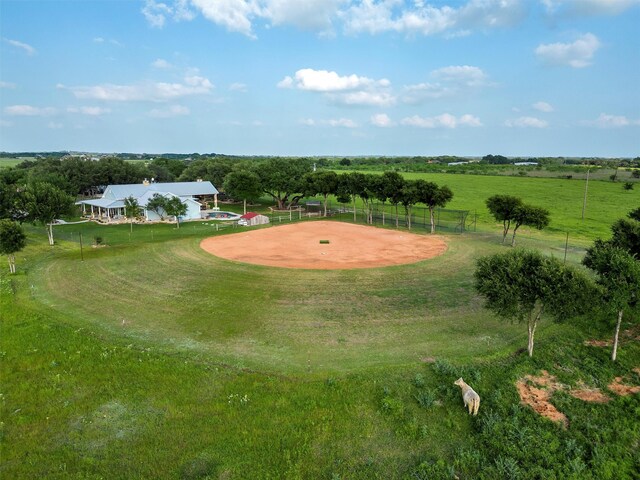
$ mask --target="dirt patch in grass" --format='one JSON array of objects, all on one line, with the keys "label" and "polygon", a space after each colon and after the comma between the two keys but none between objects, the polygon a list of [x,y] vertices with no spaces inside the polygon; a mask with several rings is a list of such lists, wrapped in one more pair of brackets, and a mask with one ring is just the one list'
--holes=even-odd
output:
[{"label": "dirt patch in grass", "polygon": [[[292,224],[203,239],[200,245],[206,252],[230,260],[269,266],[292,268],[333,270],[380,267],[413,263],[443,254],[448,248],[442,237],[435,235],[420,235],[360,225],[329,221],[318,221]],[[331,243],[319,243],[319,240],[327,240]]]},{"label": "dirt patch in grass", "polygon": [[634,386],[622,383],[623,381],[623,377],[615,377],[614,381],[613,381],[606,387],[610,390],[618,395],[626,396],[640,392],[640,386]]},{"label": "dirt patch in grass", "polygon": [[607,340],[599,340],[594,339],[590,340],[585,340],[584,343],[586,346],[603,347],[607,347],[612,345],[611,341]]},{"label": "dirt patch in grass", "polygon": [[568,420],[566,416],[550,403],[550,399],[555,391],[563,389],[563,385],[557,382],[555,376],[550,375],[546,370],[542,370],[542,375],[538,376],[527,375],[516,382],[516,387],[520,396],[522,404],[531,406],[537,413],[553,421],[561,424],[566,428],[568,425]]},{"label": "dirt patch in grass", "polygon": [[[529,405],[539,414],[556,422],[561,423],[564,427],[568,427],[568,420],[565,415],[549,402],[554,392],[566,390],[569,395],[581,400],[594,403],[607,403],[612,399],[597,388],[590,388],[581,383],[578,388],[571,389],[565,385],[557,382],[556,377],[543,370],[540,376],[527,375],[516,382],[516,387],[520,396],[522,404]],[[622,383],[624,377],[615,377],[614,381],[609,384],[607,388],[618,395],[628,395],[640,392],[640,386],[627,385]]]},{"label": "dirt patch in grass", "polygon": [[567,392],[575,398],[585,401],[595,403],[605,403],[610,402],[611,398],[604,394],[600,389],[596,388],[590,388],[583,384],[577,389],[573,389]]}]

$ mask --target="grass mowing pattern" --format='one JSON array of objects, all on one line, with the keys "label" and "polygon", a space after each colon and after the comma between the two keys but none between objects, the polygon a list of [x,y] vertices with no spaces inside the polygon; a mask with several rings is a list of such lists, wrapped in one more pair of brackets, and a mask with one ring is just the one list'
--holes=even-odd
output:
[{"label": "grass mowing pattern", "polygon": [[118,335],[157,342],[169,347],[216,355],[226,362],[237,366],[285,372],[343,372],[370,366],[410,363],[427,356],[457,357],[463,361],[485,355],[487,350],[500,351],[526,333],[521,327],[500,322],[483,309],[471,289],[471,279],[467,273],[480,248],[492,248],[483,242],[475,243],[453,237],[446,255],[413,265],[376,269],[325,271],[280,269],[235,263],[213,257],[200,249],[197,240],[185,239],[169,242],[94,249],[85,253],[85,262],[80,262],[75,251],[71,250],[33,272],[33,291],[38,301],[65,315],[76,324],[94,323]]}]

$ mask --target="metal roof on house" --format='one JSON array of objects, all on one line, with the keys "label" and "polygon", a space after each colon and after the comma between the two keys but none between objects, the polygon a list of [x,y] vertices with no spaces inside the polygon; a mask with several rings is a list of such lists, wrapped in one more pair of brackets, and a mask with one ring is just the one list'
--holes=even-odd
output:
[{"label": "metal roof on house", "polygon": [[76,201],[76,205],[84,204],[98,207],[103,208],[117,208],[124,207],[124,200],[117,200],[101,198],[97,199],[84,200],[77,202]]},{"label": "metal roof on house", "polygon": [[117,199],[123,199],[131,196],[135,198],[141,198],[146,192],[163,193],[169,193],[181,197],[188,197],[196,195],[213,195],[219,193],[210,181],[201,181],[199,182],[173,182],[161,183],[137,184],[109,185],[105,191],[105,195]]}]

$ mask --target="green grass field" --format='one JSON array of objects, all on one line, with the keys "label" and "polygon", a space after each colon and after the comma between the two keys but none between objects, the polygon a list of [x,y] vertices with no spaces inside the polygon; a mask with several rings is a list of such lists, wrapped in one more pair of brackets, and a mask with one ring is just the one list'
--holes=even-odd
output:
[{"label": "green grass field", "polygon": [[[608,361],[608,349],[583,345],[585,339],[611,337],[612,327],[592,316],[564,324],[541,323],[533,360],[520,351],[526,346],[526,326],[502,322],[486,312],[473,290],[472,277],[476,257],[505,249],[488,221],[486,233],[447,236],[450,249],[441,257],[411,265],[351,271],[290,270],[242,264],[213,257],[199,249],[199,241],[207,236],[234,234],[232,227],[218,232],[210,222],[194,222],[177,229],[172,225],[105,226],[90,224],[55,226],[57,246],[48,248],[43,227],[29,227],[29,245],[18,257],[18,275],[0,274],[1,341],[0,346],[0,474],[3,478],[358,479],[522,478],[633,479],[640,466],[640,398],[615,396],[606,404],[588,404],[559,391],[552,400],[570,419],[566,430],[520,405],[514,384],[517,378],[546,369],[567,385],[603,388],[617,375],[630,384],[640,385],[640,344],[630,336],[624,336],[617,364]],[[545,180],[499,178],[504,182],[524,180],[510,191],[535,204],[549,205],[553,218],[570,219],[574,212],[546,195],[576,194]],[[639,201],[634,195],[626,206],[626,191],[593,185],[594,198],[606,198],[604,205],[592,207],[609,218],[589,218],[596,231],[582,230],[579,244],[587,241]],[[490,186],[486,179],[451,175],[433,180],[450,185],[460,202],[481,205]],[[468,417],[453,381],[462,375],[483,397],[479,417]],[[563,254],[559,230],[533,235],[523,232],[522,244],[556,255]],[[579,245],[571,249],[568,262],[578,263],[582,254]],[[83,235],[83,261],[80,256],[79,234]],[[91,247],[97,235],[105,246]]]},{"label": "green grass field", "polygon": [[620,182],[602,181],[590,181],[588,185],[585,219],[581,219],[586,181],[548,178],[529,178],[498,176],[404,173],[406,179],[423,179],[449,186],[454,193],[453,200],[445,207],[452,209],[469,210],[471,215],[477,214],[478,227],[485,231],[496,229],[496,224],[486,208],[485,203],[486,199],[495,194],[506,194],[521,197],[524,202],[543,207],[551,211],[550,224],[545,230],[545,236],[563,237],[568,231],[571,239],[588,243],[596,237],[608,237],[610,233],[610,226],[616,219],[624,217],[628,211],[640,205],[640,188],[625,191]]},{"label": "green grass field", "polygon": [[12,158],[0,157],[0,169],[5,168],[14,167],[19,164],[23,162],[25,160],[35,160],[35,158]]}]

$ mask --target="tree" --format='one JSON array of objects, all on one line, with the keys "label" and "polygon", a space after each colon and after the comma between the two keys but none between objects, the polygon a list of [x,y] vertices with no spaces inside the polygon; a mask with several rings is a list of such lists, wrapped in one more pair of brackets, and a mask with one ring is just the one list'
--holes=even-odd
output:
[{"label": "tree", "polygon": [[[223,185],[225,178],[233,169],[233,162],[227,158],[206,158],[195,160],[191,163],[180,173],[179,181],[194,181],[198,179],[208,180],[215,186]],[[173,168],[170,165],[166,168]]]},{"label": "tree", "polygon": [[336,194],[338,189],[338,175],[332,171],[318,171],[307,175],[306,179],[307,183],[306,187],[308,195],[317,195],[319,194],[323,196],[323,205],[324,217],[327,217],[327,206],[328,196],[331,194]]},{"label": "tree", "polygon": [[56,219],[62,216],[72,214],[74,207],[74,199],[69,195],[57,187],[48,183],[40,182],[35,182],[27,186],[24,193],[24,206],[28,216],[29,221],[42,223],[46,226],[50,246],[54,245],[52,222]]},{"label": "tree", "polygon": [[583,260],[583,264],[597,273],[597,283],[602,289],[603,299],[607,309],[616,313],[617,317],[611,359],[615,362],[617,355],[619,333],[624,313],[629,311],[637,305],[640,300],[640,263],[627,251],[613,244],[597,239],[591,248],[589,248]]},{"label": "tree", "polygon": [[25,218],[25,212],[20,209],[20,200],[19,187],[14,183],[8,183],[11,181],[0,175],[0,218],[4,218],[21,221]]},{"label": "tree", "polygon": [[640,207],[637,208],[633,210],[628,213],[628,217],[632,219],[640,222]]},{"label": "tree", "polygon": [[411,211],[413,206],[419,201],[418,196],[419,192],[417,186],[418,180],[406,180],[402,189],[400,197],[400,202],[403,206],[405,210],[406,223],[409,230],[411,229]]},{"label": "tree", "polygon": [[421,180],[417,180],[416,183],[418,202],[424,203],[428,207],[430,215],[430,219],[431,233],[435,233],[435,226],[434,211],[435,207],[444,207],[453,197],[453,193],[447,185],[441,187],[434,183]]},{"label": "tree", "polygon": [[187,206],[179,197],[175,196],[168,197],[170,198],[165,197],[164,209],[169,216],[174,216],[176,221],[177,228],[181,227],[180,226],[179,217],[185,215],[187,212]]},{"label": "tree", "polygon": [[156,192],[148,201],[146,207],[149,210],[153,211],[160,216],[161,220],[164,220],[165,215],[167,212],[165,208],[166,204],[166,198]]},{"label": "tree", "polygon": [[294,159],[272,158],[265,162],[258,165],[255,170],[261,182],[262,191],[272,197],[277,202],[277,208],[281,210],[296,205],[300,198],[302,198],[304,193],[304,176],[311,171],[311,166],[309,161],[304,159]]},{"label": "tree", "polygon": [[627,251],[638,259],[640,259],[640,208],[637,208],[628,213],[628,219],[619,219],[611,227],[612,233],[612,237],[610,241],[613,245],[621,248]]},{"label": "tree", "polygon": [[566,266],[553,257],[546,257],[537,251],[516,249],[506,253],[483,257],[478,260],[476,270],[474,274],[476,291],[485,298],[487,308],[503,319],[519,321],[526,321],[528,334],[528,353],[531,357],[533,353],[535,332],[539,321],[545,312],[558,322],[582,314],[587,310],[588,298],[593,294],[593,285],[585,275],[575,269]]},{"label": "tree", "polygon": [[21,226],[15,222],[8,219],[0,219],[0,253],[8,255],[9,269],[12,274],[16,273],[15,260],[15,254],[23,249],[26,244],[26,236],[23,231]]},{"label": "tree", "polygon": [[514,213],[513,220],[515,222],[513,232],[511,247],[515,246],[515,239],[518,228],[523,225],[531,226],[539,230],[541,230],[549,224],[549,213],[545,208],[522,204],[516,208]]},{"label": "tree", "polygon": [[244,170],[240,170],[229,173],[225,179],[223,188],[225,193],[232,198],[237,199],[242,199],[244,206],[244,214],[247,214],[246,204],[247,206],[247,200],[256,200],[260,197],[262,192],[260,180],[254,172]]},{"label": "tree", "polygon": [[502,243],[504,243],[514,217],[515,212],[518,207],[522,205],[522,200],[518,197],[507,195],[495,195],[486,199],[486,205],[489,211],[496,221],[500,221],[503,222],[503,232]]},{"label": "tree", "polygon": [[133,222],[139,214],[140,210],[140,206],[137,200],[134,197],[130,196],[124,199],[125,214],[130,220],[130,230],[132,231]]},{"label": "tree", "polygon": [[364,186],[366,179],[364,174],[356,172],[340,175],[340,181],[339,190],[343,195],[348,194],[352,200],[353,204],[353,220],[356,221],[356,200],[360,193],[364,191]]},{"label": "tree", "polygon": [[385,195],[394,206],[395,207],[396,221],[396,227],[398,227],[398,205],[401,201],[402,190],[406,181],[402,175],[394,171],[385,171],[382,175],[383,190]]}]

